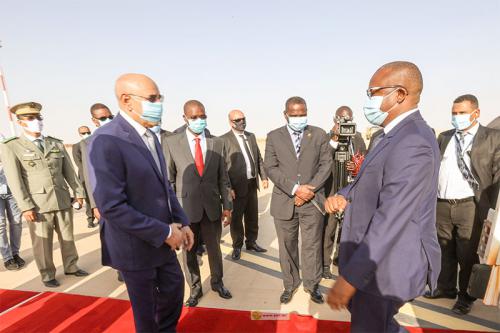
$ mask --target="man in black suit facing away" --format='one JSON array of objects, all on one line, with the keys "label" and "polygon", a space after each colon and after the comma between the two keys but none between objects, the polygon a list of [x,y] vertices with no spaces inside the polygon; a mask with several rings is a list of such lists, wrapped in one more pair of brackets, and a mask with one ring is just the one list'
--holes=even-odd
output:
[{"label": "man in black suit facing away", "polygon": [[[480,110],[477,98],[471,94],[460,96],[454,100],[452,111],[452,123],[455,128],[439,134],[438,141],[441,152],[441,160],[438,189],[437,216],[436,220],[438,239],[442,250],[441,267],[437,289],[432,293],[428,292],[424,297],[433,299],[438,298],[458,299],[451,311],[462,316],[469,313],[475,300],[467,292],[473,265],[480,262],[477,253],[483,223],[490,208],[495,208],[499,191],[500,173],[500,131],[479,125]],[[459,288],[457,295],[457,275]]]},{"label": "man in black suit facing away", "polygon": [[[338,177],[335,171],[339,162],[335,160],[335,153],[337,152],[339,144],[339,138],[338,133],[340,120],[343,119],[348,122],[353,122],[353,113],[350,107],[346,106],[341,106],[336,110],[334,118],[334,125],[328,135],[333,161],[332,172],[325,184],[325,192],[329,197],[338,192],[336,177]],[[332,262],[332,256],[334,249],[336,229],[339,225],[339,219],[333,214],[327,214],[325,217],[325,224],[323,242],[323,278],[330,279],[335,278],[330,269]],[[351,156],[357,153],[364,155],[366,154],[366,146],[364,141],[360,132],[356,132],[350,143],[349,150]],[[334,266],[338,264],[338,255],[339,243],[338,238],[335,248],[335,253],[333,261]],[[351,161],[346,161],[346,170],[350,172],[354,171],[356,165]],[[338,236],[340,239],[340,230]]]},{"label": "man in black suit facing away", "polygon": [[229,132],[225,133],[221,138],[224,142],[224,153],[229,176],[232,188],[233,207],[232,220],[230,227],[233,244],[232,260],[238,260],[241,256],[241,250],[244,238],[247,250],[259,252],[266,252],[267,250],[259,246],[256,242],[258,235],[258,202],[257,191],[259,188],[259,175],[262,180],[264,189],[268,188],[268,181],[259,148],[254,134],[246,131],[246,119],[244,113],[239,110],[233,110],[228,115],[231,128]]}]

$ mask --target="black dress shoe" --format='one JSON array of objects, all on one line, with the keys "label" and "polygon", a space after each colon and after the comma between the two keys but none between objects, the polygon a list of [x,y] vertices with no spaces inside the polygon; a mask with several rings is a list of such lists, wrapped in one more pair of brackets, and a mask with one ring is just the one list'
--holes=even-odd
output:
[{"label": "black dress shoe", "polygon": [[440,289],[436,289],[433,293],[430,291],[426,291],[423,297],[429,299],[442,299],[440,298],[455,299],[457,295],[458,294],[451,292],[444,292],[444,291]]},{"label": "black dress shoe", "polygon": [[292,300],[293,296],[297,290],[298,289],[289,290],[285,289],[280,297],[280,303],[283,304],[287,304]]},{"label": "black dress shoe", "polygon": [[94,228],[98,225],[93,223],[93,222],[88,222],[88,228]]},{"label": "black dress shoe", "polygon": [[339,261],[338,256],[337,256],[333,258],[332,263],[333,265],[338,267],[338,259]]},{"label": "black dress shoe", "polygon": [[203,256],[206,252],[206,246],[204,244],[200,244],[202,245],[199,245],[196,251],[196,254],[199,256]]},{"label": "black dress shoe", "polygon": [[43,281],[43,284],[47,287],[51,288],[55,288],[60,286],[60,283],[55,279],[54,279],[47,281]]},{"label": "black dress shoe", "polygon": [[8,270],[18,270],[20,267],[18,263],[13,259],[10,259],[4,262],[5,269],[6,268]]},{"label": "black dress shoe", "polygon": [[474,302],[470,302],[459,300],[458,300],[453,307],[452,310],[455,314],[461,315],[465,315],[469,313],[471,310],[473,303]]},{"label": "black dress shoe", "polygon": [[261,253],[267,252],[267,250],[261,247],[256,243],[252,243],[254,244],[248,244],[246,245],[246,249],[249,251],[253,251]]},{"label": "black dress shoe", "polygon": [[310,294],[311,298],[312,301],[318,304],[322,304],[324,303],[324,299],[322,295],[319,291],[318,287],[317,286],[312,290],[304,289],[306,292]]},{"label": "black dress shoe", "polygon": [[234,248],[231,256],[233,260],[239,260],[241,257],[241,249],[239,248]]},{"label": "black dress shoe", "polygon": [[79,269],[75,272],[69,273],[65,273],[65,275],[75,275],[73,276],[79,277],[88,276],[89,274],[89,273],[83,270]]},{"label": "black dress shoe", "polygon": [[223,286],[219,286],[217,287],[212,287],[212,290],[218,293],[221,298],[227,299],[231,299],[232,297],[232,296],[229,290]]},{"label": "black dress shoe", "polygon": [[120,282],[124,282],[123,276],[122,275],[120,271],[117,271],[117,280]]},{"label": "black dress shoe", "polygon": [[26,262],[17,254],[13,255],[13,258],[15,262],[19,265],[19,268],[21,268],[25,266]]},{"label": "black dress shoe", "polygon": [[196,307],[198,305],[199,301],[199,300],[202,296],[202,294],[198,294],[200,295],[190,296],[188,299],[185,303],[185,306],[188,307]]},{"label": "black dress shoe", "polygon": [[323,269],[322,277],[325,279],[334,279],[335,277],[330,270],[330,267],[328,266],[324,266]]}]

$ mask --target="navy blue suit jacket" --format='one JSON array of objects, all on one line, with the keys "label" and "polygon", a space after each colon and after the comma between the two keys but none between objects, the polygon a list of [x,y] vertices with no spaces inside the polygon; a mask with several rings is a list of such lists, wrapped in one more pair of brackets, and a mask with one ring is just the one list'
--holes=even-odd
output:
[{"label": "navy blue suit jacket", "polygon": [[101,213],[100,230],[102,246],[102,264],[121,270],[130,271],[158,267],[175,258],[175,252],[164,242],[168,236],[172,221],[188,226],[189,222],[168,181],[165,161],[159,141],[155,139],[162,171],[158,169],[150,152],[137,132],[122,116],[118,115],[112,122],[96,130],[90,141],[88,162],[90,186],[97,207]]},{"label": "navy blue suit jacket", "polygon": [[406,118],[390,131],[366,157],[359,174],[353,183],[338,192],[350,202],[346,209],[340,245],[339,269],[342,276],[356,288],[370,294],[394,299],[400,301],[407,301],[423,294],[427,283],[434,291],[440,271],[441,254],[436,231],[436,212],[437,192],[440,155],[436,139],[432,131],[418,111]]}]

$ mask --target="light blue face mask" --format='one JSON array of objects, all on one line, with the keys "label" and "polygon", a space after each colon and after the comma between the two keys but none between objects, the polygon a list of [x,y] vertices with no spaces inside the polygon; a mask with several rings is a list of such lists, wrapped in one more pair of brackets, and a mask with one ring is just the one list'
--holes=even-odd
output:
[{"label": "light blue face mask", "polygon": [[307,125],[307,116],[296,117],[292,117],[288,116],[288,126],[293,130],[299,132],[303,131]]},{"label": "light blue face mask", "polygon": [[111,122],[113,120],[109,118],[108,118],[104,120],[99,120],[100,127],[101,126],[105,125]]},{"label": "light blue face mask", "polygon": [[463,130],[471,126],[472,125],[472,121],[470,120],[471,114],[460,114],[456,115],[452,115],[452,120],[451,122],[454,128],[458,130]]},{"label": "light blue face mask", "polygon": [[206,119],[198,118],[194,120],[188,119],[189,124],[188,126],[190,130],[196,134],[201,134],[205,129],[207,125],[207,121]]},{"label": "light blue face mask", "polygon": [[140,118],[146,121],[153,123],[160,123],[162,118],[163,110],[163,105],[161,102],[157,102],[153,103],[149,101],[141,101],[143,113],[140,116]]},{"label": "light blue face mask", "polygon": [[161,125],[159,124],[157,125],[156,125],[150,128],[149,129],[156,134],[160,133],[161,129]]},{"label": "light blue face mask", "polygon": [[384,96],[372,96],[367,98],[364,105],[363,109],[365,117],[366,117],[367,121],[374,125],[381,126],[389,114],[389,112],[385,112],[381,110],[381,106],[385,97],[386,97],[398,90],[396,89]]}]

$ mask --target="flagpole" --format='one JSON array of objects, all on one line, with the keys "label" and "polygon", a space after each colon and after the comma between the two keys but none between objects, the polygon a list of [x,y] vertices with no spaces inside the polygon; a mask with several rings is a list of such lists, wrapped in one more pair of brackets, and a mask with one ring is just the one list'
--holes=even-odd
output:
[{"label": "flagpole", "polygon": [[[10,105],[5,82],[5,77],[2,69],[0,65],[0,83],[4,100],[5,110],[7,113],[7,115],[10,127],[10,131],[12,136],[16,136],[16,132],[14,123],[14,119],[12,114],[10,111]],[[1,43],[0,45],[0,49],[2,47]]]}]

